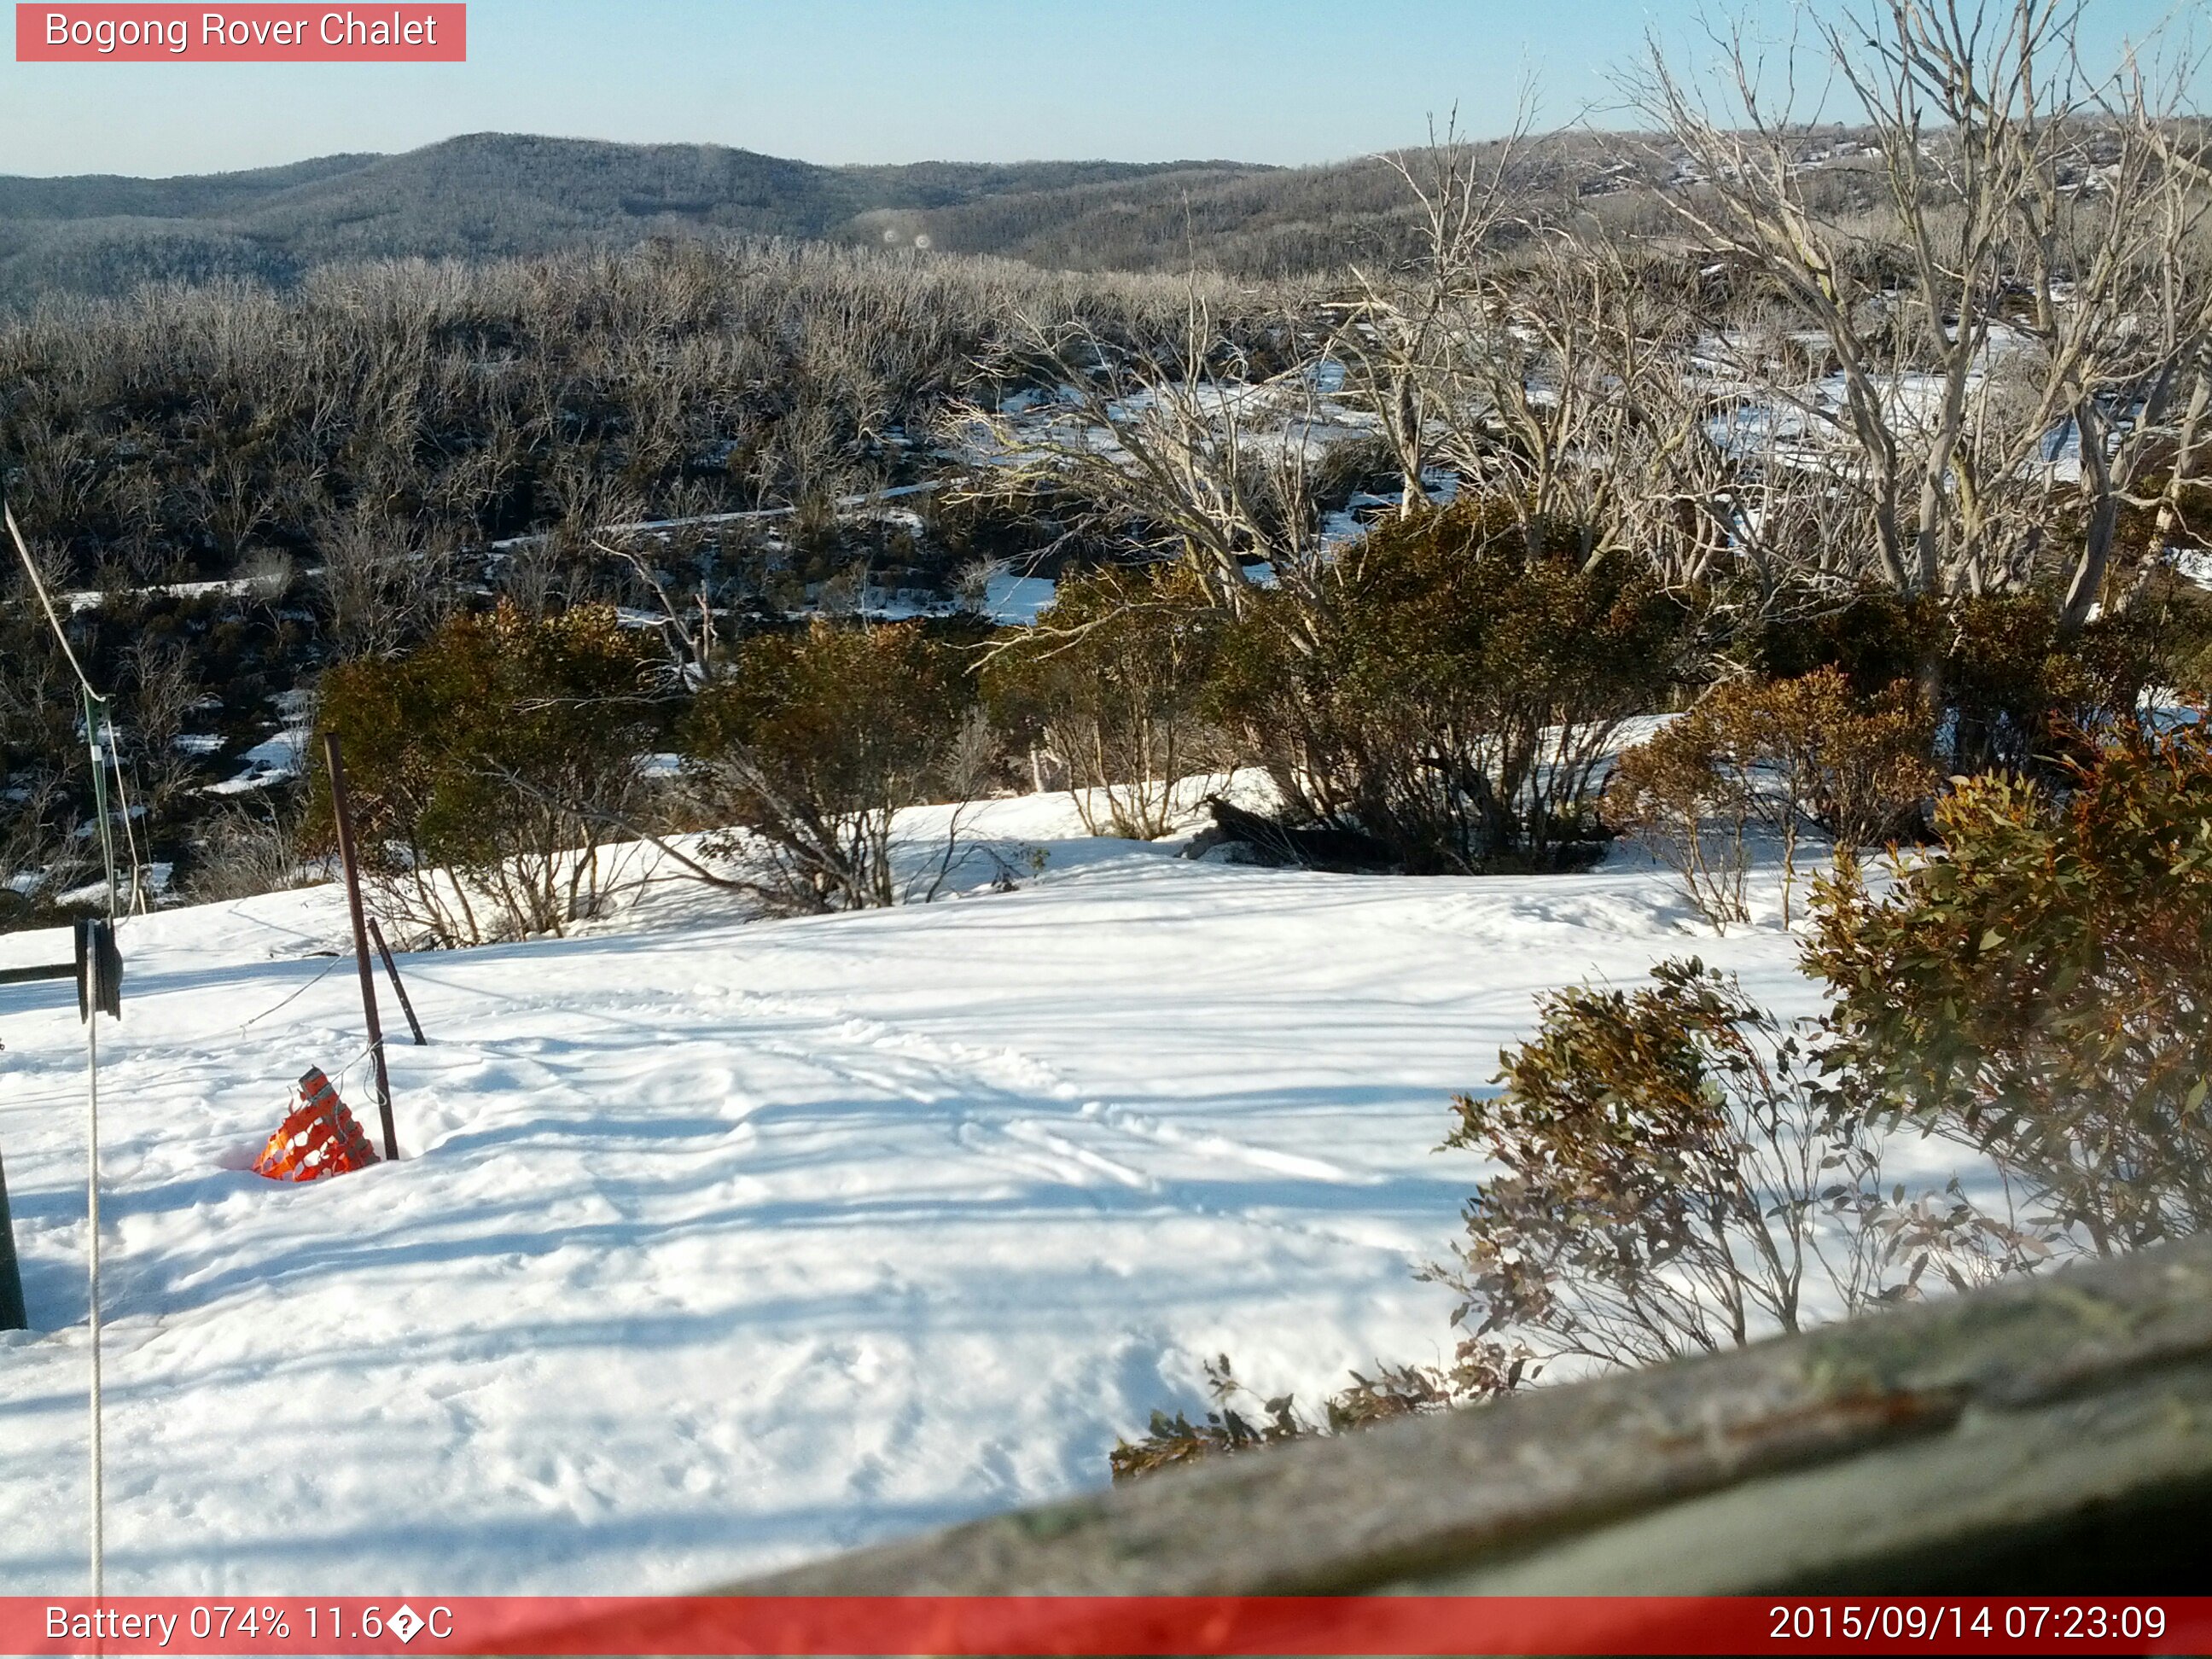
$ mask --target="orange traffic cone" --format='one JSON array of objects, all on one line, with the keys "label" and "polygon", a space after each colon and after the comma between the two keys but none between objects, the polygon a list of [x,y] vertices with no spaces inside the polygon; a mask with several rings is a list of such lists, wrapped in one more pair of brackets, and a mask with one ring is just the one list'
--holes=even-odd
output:
[{"label": "orange traffic cone", "polygon": [[256,1173],[272,1179],[307,1182],[370,1165],[379,1161],[366,1136],[324,1073],[313,1066],[299,1079],[299,1103],[270,1139],[260,1158],[252,1166]]}]

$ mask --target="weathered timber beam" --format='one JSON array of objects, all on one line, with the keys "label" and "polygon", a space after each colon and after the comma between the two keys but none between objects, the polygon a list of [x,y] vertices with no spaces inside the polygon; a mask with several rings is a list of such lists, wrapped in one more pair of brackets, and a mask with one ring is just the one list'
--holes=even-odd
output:
[{"label": "weathered timber beam", "polygon": [[71,963],[0,969],[0,987],[76,978],[78,971],[76,963]]},{"label": "weathered timber beam", "polygon": [[1761,1593],[1777,1590],[2171,1590],[2191,1581],[2212,1522],[2212,1237],[2006,1285],[1706,1358],[1532,1392],[1494,1404],[1161,1474],[1092,1496],[869,1549],[733,1588],[751,1594]]}]

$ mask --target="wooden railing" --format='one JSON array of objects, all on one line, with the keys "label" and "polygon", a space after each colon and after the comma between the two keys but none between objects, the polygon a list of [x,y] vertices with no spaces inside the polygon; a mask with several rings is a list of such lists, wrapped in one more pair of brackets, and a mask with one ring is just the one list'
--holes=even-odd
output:
[{"label": "wooden railing", "polygon": [[2212,1238],[2045,1275],[1700,1360],[1532,1392],[1494,1404],[1157,1474],[1102,1493],[863,1551],[732,1588],[753,1594],[1166,1595],[1359,1593],[1682,1594],[2169,1591],[2196,1583],[2212,1552]]}]

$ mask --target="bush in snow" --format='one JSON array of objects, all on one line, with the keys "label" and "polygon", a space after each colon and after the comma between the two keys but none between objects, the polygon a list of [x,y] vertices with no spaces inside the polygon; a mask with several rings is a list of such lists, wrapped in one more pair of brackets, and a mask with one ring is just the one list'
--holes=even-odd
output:
[{"label": "bush in snow", "polygon": [[1880,843],[1911,834],[1938,780],[1928,757],[1934,738],[1933,722],[1914,684],[1900,680],[1871,698],[1856,696],[1843,672],[1830,666],[1786,682],[1736,682],[1716,689],[1694,708],[1620,758],[1606,788],[1603,811],[1609,825],[1635,836],[1680,876],[1695,905],[1717,927],[1747,919],[1742,896],[1748,825],[1760,822],[1778,836],[1784,850],[1784,922],[1788,924],[1798,842],[1805,833],[1817,830],[1844,848]]},{"label": "bush in snow", "polygon": [[265,799],[253,806],[240,802],[220,808],[205,822],[193,848],[195,856],[185,887],[186,896],[194,903],[247,897],[299,884],[304,880],[297,811],[274,800]]},{"label": "bush in snow", "polygon": [[1938,625],[1944,653],[1934,675],[1948,722],[1950,773],[2002,771],[2039,775],[2053,782],[2063,777],[2065,759],[2085,755],[2082,735],[2136,725],[2141,694],[2160,671],[2169,629],[2157,606],[2146,605],[2068,632],[2061,628],[2051,605],[2032,592],[1984,596],[1954,603]]},{"label": "bush in snow", "polygon": [[1945,1190],[1912,1200],[1882,1182],[1881,1139],[1850,1073],[1828,1070],[1816,1030],[1793,1029],[1750,1002],[1736,981],[1692,960],[1662,963],[1636,992],[1576,988],[1545,997],[1538,1036],[1504,1054],[1496,1093],[1459,1097],[1448,1146],[1474,1149],[1504,1166],[1469,1202],[1455,1261],[1430,1273],[1461,1293],[1462,1364],[1493,1370],[1500,1351],[1532,1353],[1531,1369],[1562,1359],[1605,1366],[1648,1364],[1729,1346],[1915,1295],[1931,1270],[1959,1288],[2013,1270],[2041,1255],[2039,1238],[1976,1209],[1954,1179]]},{"label": "bush in snow", "polygon": [[1790,681],[1723,687],[1701,708],[1735,752],[1763,767],[1772,787],[1760,794],[1761,809],[1790,849],[1806,830],[1816,830],[1840,847],[1855,848],[1887,843],[1915,833],[1923,805],[1940,781],[1929,759],[1935,723],[1916,686],[1899,680],[1870,697],[1857,697],[1843,675],[1831,668]]},{"label": "bush in snow", "polygon": [[1955,598],[1862,592],[1839,606],[1826,597],[1808,595],[1802,613],[1765,623],[1740,641],[1740,652],[1763,678],[1793,679],[1825,667],[1839,671],[1862,696],[1875,697],[1899,679],[1916,682],[1936,719],[1940,763],[1945,773],[2051,772],[2052,757],[2079,750],[2080,733],[2135,724],[2141,694],[2154,680],[2193,684],[2201,677],[2204,606],[2195,598],[2158,586],[2149,597],[2120,612],[2065,630],[2051,595],[2036,591]]},{"label": "bush in snow", "polygon": [[1150,840],[1168,834],[1189,799],[1176,800],[1176,784],[1220,763],[1221,741],[1199,713],[1224,618],[1203,587],[1186,569],[1162,567],[1144,570],[1111,568],[1062,581],[1048,611],[993,655],[983,674],[987,696],[1003,730],[1044,748],[1055,758],[1089,832]]},{"label": "bush in snow", "polygon": [[1545,997],[1538,1035],[1504,1053],[1495,1092],[1458,1097],[1448,1147],[1471,1149],[1504,1166],[1469,1200],[1454,1261],[1425,1272],[1462,1297],[1453,1319],[1466,1332],[1450,1367],[1382,1366],[1330,1398],[1319,1421],[1301,1418],[1289,1395],[1240,1412],[1231,1402],[1243,1392],[1224,1358],[1207,1368],[1216,1404],[1201,1421],[1156,1411],[1144,1436],[1117,1443],[1110,1460],[1115,1478],[1493,1398],[1559,1364],[1583,1369],[1641,1365],[1724,1348],[1919,1296],[1930,1282],[1962,1289],[2035,1266],[2051,1251],[2054,1230],[1991,1214],[1969,1199],[1958,1179],[1914,1196],[1882,1176],[1882,1134],[1861,1077],[1838,1060],[1832,1031],[1810,1021],[1788,1025],[1752,1003],[1735,980],[1692,960],[1664,963],[1634,992],[1577,988]]},{"label": "bush in snow", "polygon": [[1693,711],[1620,757],[1606,785],[1602,804],[1603,821],[1617,832],[1632,836],[1677,875],[1696,910],[1717,930],[1749,919],[1743,892],[1749,866],[1747,836],[1754,813],[1754,785],[1723,750],[1709,725],[1698,720]]},{"label": "bush in snow", "polygon": [[1300,1417],[1292,1395],[1260,1400],[1258,1411],[1239,1410],[1233,1401],[1253,1392],[1236,1377],[1230,1358],[1224,1353],[1206,1365],[1212,1407],[1196,1425],[1183,1413],[1153,1412],[1146,1431],[1134,1441],[1118,1439],[1109,1457],[1112,1476],[1117,1481],[1203,1460],[1261,1449],[1298,1439],[1337,1434],[1407,1416],[1438,1411],[1507,1392],[1520,1381],[1517,1365],[1510,1374],[1474,1376],[1463,1366],[1449,1373],[1429,1367],[1379,1365],[1373,1377],[1354,1371],[1352,1382],[1326,1401],[1318,1422]]},{"label": "bush in snow", "polygon": [[2076,1229],[2100,1253],[2197,1231],[2212,1219],[2212,743],[2195,726],[2166,734],[2123,733],[2069,768],[2063,790],[2002,775],[1965,780],[1936,810],[1941,855],[1899,866],[1880,896],[1847,864],[1822,891],[1809,962],[1837,987],[1843,1052],[1889,1111],[1979,1146],[2024,1182],[2057,1223]]},{"label": "bush in snow", "polygon": [[818,618],[804,630],[758,635],[740,647],[730,672],[703,690],[687,717],[682,736],[690,774],[712,815],[737,828],[709,848],[740,869],[739,883],[774,913],[802,914],[889,906],[903,896],[892,859],[893,817],[900,809],[922,802],[948,770],[976,770],[971,664],[968,653],[919,624],[840,625]]},{"label": "bush in snow", "polygon": [[[598,912],[619,873],[604,850],[639,806],[647,787],[635,763],[662,723],[650,664],[610,606],[585,607],[540,618],[504,603],[495,613],[453,617],[418,650],[392,660],[362,660],[333,667],[325,678],[319,727],[341,735],[363,864],[387,911],[449,946],[553,932]],[[329,780],[318,774],[311,822],[328,841]]]},{"label": "bush in snow", "polygon": [[1214,707],[1269,772],[1293,812],[1310,822],[1362,830],[1388,843],[1407,871],[1419,873],[1560,867],[1585,854],[1595,826],[1588,809],[1591,781],[1621,720],[1663,702],[1686,643],[1686,614],[1626,557],[1530,556],[1519,519],[1498,505],[1469,498],[1452,507],[1377,526],[1331,565],[1317,595],[1264,594],[1229,630],[1215,684]]}]

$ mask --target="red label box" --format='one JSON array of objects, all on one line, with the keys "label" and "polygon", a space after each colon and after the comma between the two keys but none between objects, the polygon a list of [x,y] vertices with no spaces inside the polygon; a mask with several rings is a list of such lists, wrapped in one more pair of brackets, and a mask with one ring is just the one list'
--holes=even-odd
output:
[{"label": "red label box", "polygon": [[0,1654],[183,1659],[185,1656],[1052,1656],[1054,1659],[1256,1659],[1260,1656],[1530,1655],[2122,1654],[2212,1653],[2212,1597],[1939,1597],[1137,1596],[931,1596],[782,1597],[738,1595],[661,1598],[346,1597],[40,1599],[0,1596]]},{"label": "red label box", "polygon": [[18,62],[462,62],[466,60],[466,5],[454,3],[403,4],[288,3],[185,4],[110,0],[107,3],[46,3],[20,0],[15,8],[15,56]]}]

